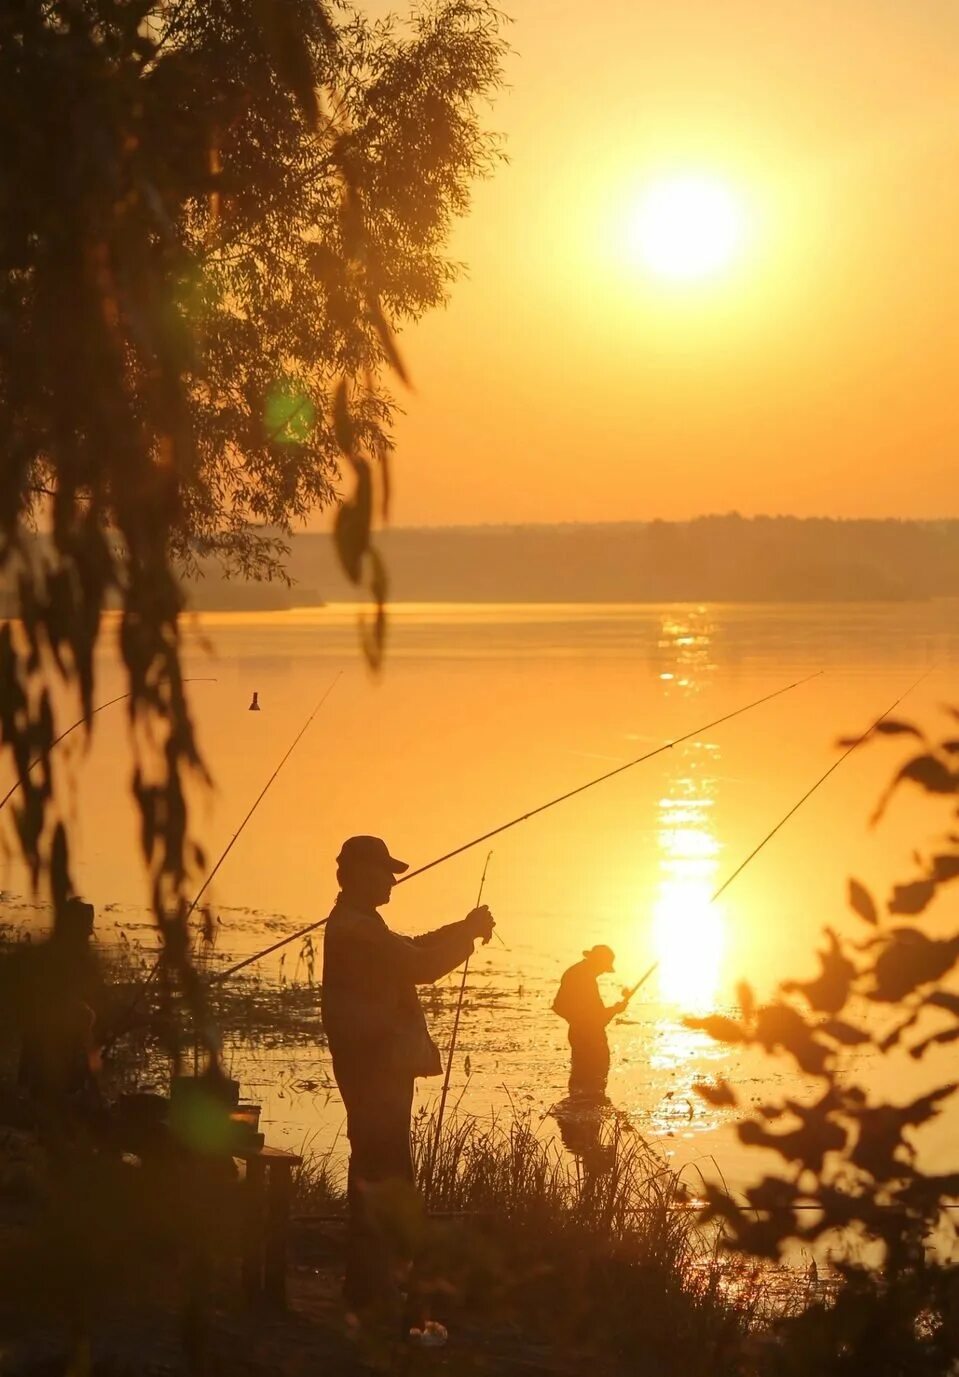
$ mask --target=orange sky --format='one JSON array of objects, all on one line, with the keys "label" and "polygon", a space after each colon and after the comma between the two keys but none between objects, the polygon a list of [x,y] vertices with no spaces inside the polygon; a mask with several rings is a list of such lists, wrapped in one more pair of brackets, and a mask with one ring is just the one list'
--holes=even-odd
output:
[{"label": "orange sky", "polygon": [[[505,0],[515,52],[492,121],[507,133],[510,164],[477,190],[471,218],[458,229],[452,251],[470,264],[470,280],[456,287],[450,307],[406,334],[402,344],[417,387],[399,431],[394,519],[397,524],[681,518],[705,512],[931,516],[958,514],[959,354],[959,8],[950,0],[673,0],[668,3],[610,0],[594,7],[568,0]],[[652,174],[689,169],[723,178],[744,193],[754,219],[753,235],[734,269],[708,283],[679,288],[650,280],[621,249],[627,218]]]}]

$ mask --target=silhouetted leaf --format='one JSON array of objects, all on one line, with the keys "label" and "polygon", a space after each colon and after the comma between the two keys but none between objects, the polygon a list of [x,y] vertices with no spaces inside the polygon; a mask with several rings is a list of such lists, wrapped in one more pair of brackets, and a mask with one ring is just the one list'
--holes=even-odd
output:
[{"label": "silhouetted leaf", "polygon": [[737,998],[744,1020],[748,1022],[752,1017],[755,1011],[755,998],[750,985],[745,982],[739,982],[736,987]]},{"label": "silhouetted leaf", "polygon": [[733,1020],[721,1015],[711,1015],[701,1018],[687,1018],[683,1020],[685,1027],[704,1031],[715,1040],[732,1044],[742,1042],[744,1038],[744,1033],[740,1025]]},{"label": "silhouetted leaf", "polygon": [[918,880],[894,888],[888,905],[890,913],[912,915],[922,912],[934,896],[936,886],[932,880]]},{"label": "silhouetted leaf", "polygon": [[908,1157],[913,1151],[903,1136],[905,1128],[921,1126],[938,1112],[939,1103],[953,1094],[957,1086],[951,1084],[940,1088],[904,1106],[886,1104],[875,1106],[864,1106],[854,1112],[853,1117],[858,1125],[858,1138],[850,1156],[853,1163],[870,1174],[879,1183],[903,1174],[904,1159],[896,1155],[902,1150]]},{"label": "silhouetted leaf", "polygon": [[920,785],[929,792],[947,794],[956,791],[956,777],[941,760],[932,755],[927,754],[915,758],[904,766],[897,777],[901,780],[910,780]]},{"label": "silhouetted leaf", "polygon": [[785,1160],[798,1162],[805,1168],[818,1174],[822,1169],[825,1156],[830,1151],[842,1152],[846,1148],[848,1133],[844,1126],[829,1117],[828,1105],[818,1104],[808,1109],[790,1102],[789,1108],[801,1121],[801,1127],[790,1131],[770,1131],[756,1121],[746,1121],[738,1126],[739,1139],[744,1145],[765,1148],[779,1153]]},{"label": "silhouetted leaf", "polygon": [[920,1006],[905,1020],[901,1022],[883,1038],[879,1045],[880,1051],[884,1053],[890,1050],[898,1044],[904,1034],[915,1025],[921,1015],[922,1007]]},{"label": "silhouetted leaf", "polygon": [[939,979],[953,967],[959,957],[959,939],[932,940],[914,928],[898,928],[891,933],[886,945],[875,961],[873,969],[875,988],[870,996],[883,1002],[898,1003],[921,985]]},{"label": "silhouetted leaf", "polygon": [[738,1102],[737,1097],[731,1086],[723,1079],[715,1085],[704,1083],[694,1083],[692,1088],[696,1093],[710,1104],[716,1107],[735,1107]]},{"label": "silhouetted leaf", "polygon": [[828,1021],[821,1026],[821,1031],[844,1045],[855,1046],[870,1042],[871,1038],[867,1032],[844,1021],[833,1019]]},{"label": "silhouetted leaf", "polygon": [[877,925],[879,920],[876,906],[871,896],[864,886],[854,879],[850,878],[849,883],[849,904],[862,919],[870,924]]},{"label": "silhouetted leaf", "polygon": [[821,975],[810,982],[785,982],[782,987],[784,991],[801,993],[813,1009],[826,1013],[837,1013],[846,1002],[850,984],[856,973],[855,967],[842,952],[837,938],[831,930],[826,930],[830,945],[826,950],[818,953],[821,966]]},{"label": "silhouetted leaf", "polygon": [[959,1040],[959,1026],[939,1032],[925,1039],[911,1048],[909,1054],[915,1060],[921,1059],[929,1048],[935,1045],[947,1045]]},{"label": "silhouetted leaf", "polygon": [[954,754],[959,753],[959,739],[955,738],[950,738],[940,742],[940,748],[950,754]]},{"label": "silhouetted leaf", "polygon": [[884,735],[894,735],[909,734],[921,740],[925,740],[924,734],[912,724],[892,719],[885,719],[876,724],[873,729],[876,733]]},{"label": "silhouetted leaf", "polygon": [[772,1052],[781,1047],[793,1055],[801,1069],[813,1075],[822,1075],[832,1050],[816,1041],[812,1030],[797,1010],[786,1004],[775,1003],[762,1008],[757,1016],[755,1038],[767,1051]]},{"label": "silhouetted leaf", "polygon": [[946,991],[938,990],[932,992],[925,1001],[926,1005],[944,1009],[959,1018],[959,995]]},{"label": "silhouetted leaf", "polygon": [[874,824],[881,818],[893,793],[902,782],[911,781],[918,784],[928,792],[939,794],[950,794],[956,791],[957,779],[942,760],[930,754],[913,757],[898,773],[880,800],[870,821]]},{"label": "silhouetted leaf", "polygon": [[937,884],[947,882],[959,877],[959,855],[951,854],[942,854],[934,857],[933,864],[932,879]]}]

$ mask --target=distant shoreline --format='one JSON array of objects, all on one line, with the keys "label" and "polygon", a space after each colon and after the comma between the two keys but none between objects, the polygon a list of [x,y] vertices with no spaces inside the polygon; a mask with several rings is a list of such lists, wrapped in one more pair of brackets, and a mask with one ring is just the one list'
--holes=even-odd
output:
[{"label": "distant shoreline", "polygon": [[[387,566],[390,603],[608,605],[643,605],[673,603],[746,604],[898,604],[959,597],[959,520],[925,521],[776,517],[745,518],[734,513],[676,522],[390,528],[375,535]],[[226,579],[213,559],[199,560],[200,576],[183,584],[190,610],[263,612],[368,601],[366,589],[349,584],[339,568],[329,533],[302,533],[289,537],[288,571],[294,586]],[[15,614],[14,590],[0,586],[0,617]]]},{"label": "distant shoreline", "polygon": [[[679,523],[660,522],[530,526],[386,529],[375,538],[387,565],[391,602],[608,604],[693,603],[898,603],[959,595],[959,522],[847,521],[787,518],[742,518],[734,514]],[[224,585],[210,565],[207,580],[189,586],[193,606],[221,608],[272,601],[277,607],[366,600],[365,590],[350,585],[339,570],[329,535],[303,533],[292,538],[288,567],[295,587]]]}]

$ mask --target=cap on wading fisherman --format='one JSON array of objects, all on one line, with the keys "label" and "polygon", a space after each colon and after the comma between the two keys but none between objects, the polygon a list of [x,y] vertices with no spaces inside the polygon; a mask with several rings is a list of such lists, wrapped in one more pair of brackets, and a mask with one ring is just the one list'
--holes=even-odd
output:
[{"label": "cap on wading fisherman", "polygon": [[393,884],[409,866],[391,856],[383,839],[358,835],[345,841],[337,859],[339,894],[325,931],[322,985],[323,1021],[332,1057],[334,1075],[346,1108],[350,1156],[348,1179],[350,1227],[344,1295],[352,1310],[391,1300],[396,1290],[390,1267],[407,1260],[390,1255],[375,1222],[378,1213],[389,1209],[390,1191],[410,1190],[413,1182],[410,1130],[414,1078],[441,1074],[441,1057],[429,1034],[415,986],[433,982],[457,968],[472,952],[477,938],[489,941],[495,923],[486,905],[473,909],[463,920],[413,938],[391,931],[377,910],[389,901]]},{"label": "cap on wading fisherman", "polygon": [[569,1095],[602,1097],[605,1093],[610,1061],[606,1030],[608,1023],[627,1008],[628,996],[610,1007],[604,1006],[597,984],[597,978],[614,970],[614,952],[606,944],[599,944],[583,952],[583,959],[572,966],[563,974],[558,992],[552,1006],[553,1011],[568,1022],[571,1053],[571,1068],[569,1082]]}]

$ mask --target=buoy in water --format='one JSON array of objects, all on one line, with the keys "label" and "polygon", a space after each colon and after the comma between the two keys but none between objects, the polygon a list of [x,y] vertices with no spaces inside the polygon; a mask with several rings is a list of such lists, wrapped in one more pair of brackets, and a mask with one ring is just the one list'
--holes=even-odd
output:
[{"label": "buoy in water", "polygon": [[249,706],[249,711],[261,711],[258,701],[258,694],[255,690],[253,693],[252,700]]}]

